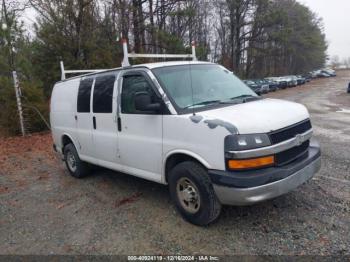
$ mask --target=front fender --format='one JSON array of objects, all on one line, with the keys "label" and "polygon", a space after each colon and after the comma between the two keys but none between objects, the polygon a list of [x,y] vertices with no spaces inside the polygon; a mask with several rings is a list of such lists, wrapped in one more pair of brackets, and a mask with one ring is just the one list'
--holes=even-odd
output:
[{"label": "front fender", "polygon": [[174,155],[177,154],[182,154],[187,155],[195,159],[205,167],[205,168],[210,169],[211,169],[211,165],[201,156],[198,154],[188,150],[184,149],[176,149],[172,150],[167,153],[166,154],[163,161],[162,170],[162,177],[161,179],[162,183],[166,184],[166,164],[169,158]]}]

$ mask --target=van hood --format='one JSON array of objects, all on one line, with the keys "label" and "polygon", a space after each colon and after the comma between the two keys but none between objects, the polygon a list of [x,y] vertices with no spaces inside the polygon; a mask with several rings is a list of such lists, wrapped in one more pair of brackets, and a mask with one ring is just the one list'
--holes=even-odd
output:
[{"label": "van hood", "polygon": [[197,114],[207,119],[222,121],[230,124],[236,128],[239,134],[267,133],[273,131],[295,124],[309,118],[309,114],[305,106],[300,104],[283,100],[273,99],[263,99],[261,100],[234,105],[222,108],[205,111]]}]

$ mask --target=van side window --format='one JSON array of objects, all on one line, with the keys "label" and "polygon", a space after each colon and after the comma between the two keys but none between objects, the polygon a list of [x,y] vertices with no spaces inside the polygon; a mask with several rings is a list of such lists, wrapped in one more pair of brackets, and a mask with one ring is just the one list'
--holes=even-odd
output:
[{"label": "van side window", "polygon": [[96,113],[112,113],[112,105],[113,91],[115,80],[115,76],[113,75],[104,75],[106,76],[101,76],[96,78],[95,87],[94,85],[93,102],[93,112]]},{"label": "van side window", "polygon": [[157,96],[156,94],[147,80],[144,76],[140,75],[131,75],[129,76],[124,76],[123,79],[121,98],[121,111],[122,113],[131,114],[146,114],[145,112],[141,112],[136,110],[135,107],[134,96],[135,98],[135,93],[142,92],[148,92],[151,97],[153,103],[157,100]]},{"label": "van side window", "polygon": [[93,81],[92,77],[88,79],[85,79],[80,82],[78,93],[77,104],[77,112],[82,113],[89,113],[90,111],[90,105],[91,89]]}]

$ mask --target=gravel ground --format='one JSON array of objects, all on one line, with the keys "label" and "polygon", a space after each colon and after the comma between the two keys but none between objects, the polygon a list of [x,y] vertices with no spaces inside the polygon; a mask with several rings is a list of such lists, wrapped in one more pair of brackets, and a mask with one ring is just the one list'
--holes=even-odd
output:
[{"label": "gravel ground", "polygon": [[287,195],[251,207],[225,207],[219,220],[209,227],[198,227],[185,222],[177,214],[169,199],[167,187],[133,177],[103,169],[96,169],[90,177],[80,180],[70,177],[63,164],[51,151],[51,140],[49,134],[39,134],[24,138],[0,139],[0,254],[197,254],[225,255],[229,254],[290,255],[350,255],[350,110],[350,95],[345,93],[346,84],[350,81],[350,71],[341,71],[336,78],[316,80],[306,85],[271,93],[265,96],[285,99],[299,102],[307,106],[311,114],[315,135],[321,144],[323,165],[321,170],[311,181]]}]

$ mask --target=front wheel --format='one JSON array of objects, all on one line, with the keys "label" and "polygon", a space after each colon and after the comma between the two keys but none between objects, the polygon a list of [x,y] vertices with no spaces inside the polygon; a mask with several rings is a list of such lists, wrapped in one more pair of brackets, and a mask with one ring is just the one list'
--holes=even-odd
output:
[{"label": "front wheel", "polygon": [[183,162],[174,167],[169,174],[169,188],[171,197],[177,209],[184,219],[193,224],[202,226],[207,225],[214,221],[219,217],[221,210],[221,204],[217,198],[206,170],[201,165],[191,161]]},{"label": "front wheel", "polygon": [[73,177],[77,178],[81,178],[87,176],[89,173],[89,167],[88,163],[81,161],[75,147],[72,143],[68,144],[64,147],[64,160],[66,164],[68,170]]}]

